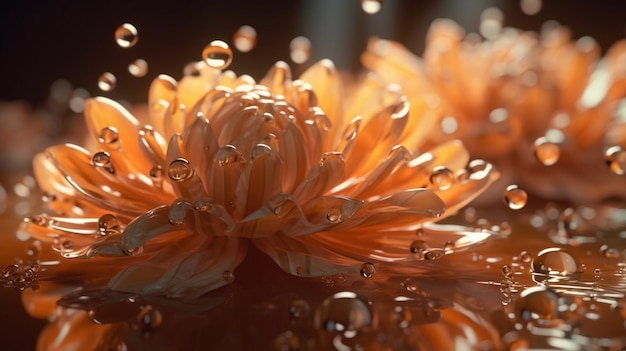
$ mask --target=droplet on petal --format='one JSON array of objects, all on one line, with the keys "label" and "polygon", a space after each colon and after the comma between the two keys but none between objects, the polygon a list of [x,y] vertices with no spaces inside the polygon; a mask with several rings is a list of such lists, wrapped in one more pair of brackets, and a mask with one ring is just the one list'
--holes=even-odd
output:
[{"label": "droplet on petal", "polygon": [[503,195],[503,199],[506,205],[510,208],[516,210],[523,208],[527,204],[528,197],[527,192],[521,189],[516,185],[509,185],[506,189]]},{"label": "droplet on petal", "polygon": [[111,161],[111,157],[109,153],[107,152],[101,151],[103,152],[98,152],[93,155],[92,160],[93,165],[97,167],[102,168],[110,172],[110,173],[114,173],[114,170]]},{"label": "droplet on petal", "polygon": [[222,277],[224,281],[228,283],[232,283],[234,280],[235,279],[234,274],[232,271],[227,270],[223,272]]},{"label": "droplet on petal", "polygon": [[624,175],[626,168],[626,151],[619,146],[610,146],[605,152],[605,162],[606,164],[612,172],[618,175]]},{"label": "droplet on petal", "polygon": [[224,69],[228,67],[232,61],[233,56],[232,51],[228,45],[228,44],[223,41],[219,40],[214,40],[207,45],[203,50],[202,55],[204,62],[209,66],[218,69]]},{"label": "droplet on petal", "polygon": [[138,33],[136,28],[132,24],[128,23],[124,23],[116,29],[115,34],[115,39],[118,45],[123,48],[131,48],[137,43],[138,39]]},{"label": "droplet on petal", "polygon": [[98,139],[100,143],[107,144],[112,144],[116,143],[119,139],[119,135],[117,129],[113,126],[109,126],[104,128],[103,128],[99,131],[98,135]]},{"label": "droplet on petal", "polygon": [[455,175],[451,170],[444,166],[439,166],[434,168],[429,178],[432,185],[436,188],[440,190],[445,190],[449,189],[452,185],[455,179]]},{"label": "droplet on petal", "polygon": [[175,181],[180,182],[185,180],[189,178],[193,174],[193,170],[191,166],[187,160],[183,158],[178,158],[170,163],[168,170],[168,174],[169,178]]},{"label": "droplet on petal", "polygon": [[342,220],[342,213],[340,209],[336,208],[332,208],[327,214],[327,220],[333,223],[338,222]]}]

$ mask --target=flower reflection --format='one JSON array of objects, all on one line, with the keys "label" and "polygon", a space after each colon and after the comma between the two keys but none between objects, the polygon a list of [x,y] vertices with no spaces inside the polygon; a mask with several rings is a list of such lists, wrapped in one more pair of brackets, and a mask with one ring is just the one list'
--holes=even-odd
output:
[{"label": "flower reflection", "polygon": [[430,142],[439,143],[456,138],[463,140],[472,155],[492,161],[502,171],[504,182],[522,182],[523,187],[548,199],[568,199],[580,202],[593,202],[612,197],[626,197],[623,179],[619,175],[624,155],[613,155],[609,169],[605,165],[604,150],[614,147],[624,148],[624,98],[626,94],[626,71],[623,66],[626,55],[626,40],[617,41],[601,59],[600,48],[592,38],[586,36],[572,42],[569,30],[553,22],[547,22],[539,34],[506,28],[484,41],[475,34],[468,34],[451,20],[437,20],[430,26],[423,58],[415,56],[398,43],[372,38],[362,58],[363,64],[389,81],[399,83],[412,101],[427,101],[440,124],[430,135]]},{"label": "flower reflection", "polygon": [[[34,159],[34,173],[47,198],[51,213],[26,219],[19,231],[48,244],[66,258],[110,257],[106,263],[115,275],[109,284],[112,289],[131,292],[195,297],[233,281],[235,269],[245,257],[249,243],[267,254],[284,270],[298,276],[318,276],[356,270],[369,262],[397,262],[436,258],[488,238],[489,232],[473,232],[457,226],[436,226],[431,223],[454,213],[491,184],[498,175],[489,163],[477,159],[468,164],[469,154],[458,140],[445,141],[424,152],[425,138],[430,129],[425,105],[408,100],[398,86],[386,83],[373,73],[348,86],[329,60],[312,65],[298,80],[292,80],[289,66],[279,61],[258,84],[251,77],[202,65],[178,82],[164,74],[155,79],[150,89],[147,116],[135,116],[115,101],[100,97],[86,101],[85,118],[94,146],[91,150],[69,144],[50,147]],[[418,227],[426,248],[414,256],[410,249]],[[453,176],[440,178],[443,169]],[[436,248],[448,242],[447,250]]]}]

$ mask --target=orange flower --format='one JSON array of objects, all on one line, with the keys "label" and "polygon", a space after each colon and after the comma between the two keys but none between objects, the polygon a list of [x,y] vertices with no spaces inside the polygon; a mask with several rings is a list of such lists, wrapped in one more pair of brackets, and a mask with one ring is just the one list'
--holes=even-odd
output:
[{"label": "orange flower", "polygon": [[[464,141],[472,155],[494,162],[503,174],[503,182],[522,182],[523,187],[547,198],[591,202],[614,196],[626,197],[626,188],[619,186],[624,180],[605,166],[604,150],[615,145],[625,148],[624,132],[626,124],[619,111],[620,102],[626,95],[626,71],[623,64],[626,57],[626,40],[616,42],[601,61],[599,47],[592,38],[584,37],[572,43],[568,29],[549,22],[540,34],[508,28],[488,40],[482,40],[476,34],[466,35],[463,29],[450,20],[438,20],[433,23],[428,34],[423,58],[416,57],[400,44],[373,38],[362,58],[364,66],[391,82],[399,83],[411,101],[422,99],[429,101],[434,125],[441,124],[430,133],[430,142],[436,144],[458,138]],[[618,157],[613,169],[624,167],[625,154]]]},{"label": "orange flower", "polygon": [[[180,82],[163,75],[154,80],[149,93],[147,124],[142,125],[129,111],[110,99],[99,97],[88,101],[84,109],[87,127],[98,148],[92,152],[75,145],[53,146],[34,159],[34,174],[47,197],[52,214],[27,218],[20,230],[32,237],[49,243],[66,258],[111,256],[112,271],[120,271],[108,284],[115,290],[194,297],[232,281],[234,268],[244,259],[249,242],[267,254],[283,269],[298,276],[318,276],[357,269],[366,262],[399,261],[441,257],[443,244],[451,238],[457,238],[456,249],[478,242],[490,235],[483,232],[460,232],[460,227],[426,225],[455,212],[481,192],[498,176],[487,162],[475,161],[466,169],[470,156],[459,141],[449,141],[423,153],[419,151],[429,130],[423,128],[425,105],[412,105],[395,85],[383,84],[379,78],[371,74],[353,86],[344,86],[331,61],[324,60],[311,67],[297,80],[292,80],[288,65],[279,61],[258,84],[250,77],[203,67],[197,76],[185,76]],[[418,227],[425,234],[420,248],[410,247]]]}]

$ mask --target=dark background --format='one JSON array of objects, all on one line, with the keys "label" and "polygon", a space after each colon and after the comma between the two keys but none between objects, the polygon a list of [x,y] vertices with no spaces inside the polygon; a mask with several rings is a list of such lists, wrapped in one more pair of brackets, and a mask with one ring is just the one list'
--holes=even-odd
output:
[{"label": "dark background", "polygon": [[[372,16],[361,11],[359,0],[202,1],[198,2],[184,0],[174,1],[14,1],[0,0],[0,100],[24,99],[34,104],[41,103],[48,95],[50,84],[57,78],[66,78],[77,87],[84,87],[92,94],[103,94],[97,88],[97,77],[105,71],[113,72],[118,78],[117,88],[106,95],[115,98],[123,98],[132,102],[145,101],[149,81],[161,72],[180,78],[185,63],[200,59],[203,47],[213,39],[223,39],[230,43],[236,29],[245,24],[253,26],[258,32],[257,46],[249,53],[237,53],[230,68],[239,73],[249,73],[258,80],[276,59],[288,61],[297,73],[302,69],[289,62],[289,42],[294,36],[305,35],[313,42],[313,60],[329,57],[341,68],[354,70],[358,69],[358,56],[365,46],[367,38],[373,35],[400,41],[416,53],[422,53],[425,34],[432,20],[442,17],[452,18],[471,31],[477,31],[480,12],[491,5],[504,11],[506,25],[525,29],[538,30],[543,22],[552,18],[572,28],[574,37],[589,35],[597,39],[605,50],[613,42],[623,37],[626,24],[625,1],[545,0],[539,14],[533,16],[523,15],[517,0],[383,0],[382,11]],[[133,23],[139,31],[139,41],[135,47],[128,49],[119,48],[112,37],[116,27],[125,22]],[[129,75],[126,66],[137,57],[148,61],[149,71],[146,77],[139,79]]]}]

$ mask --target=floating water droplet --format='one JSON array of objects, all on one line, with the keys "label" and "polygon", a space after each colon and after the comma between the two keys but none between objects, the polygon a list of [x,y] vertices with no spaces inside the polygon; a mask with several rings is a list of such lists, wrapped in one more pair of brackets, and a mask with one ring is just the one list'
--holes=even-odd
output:
[{"label": "floating water droplet", "polygon": [[375,14],[379,12],[382,6],[382,0],[361,0],[361,7],[364,12],[368,14]]},{"label": "floating water droplet", "polygon": [[101,129],[98,134],[98,139],[100,143],[107,144],[114,144],[118,142],[119,138],[118,132],[116,128],[113,126],[109,126]]},{"label": "floating water droplet", "polygon": [[145,60],[141,59],[137,59],[135,60],[129,64],[128,69],[129,73],[133,76],[138,78],[142,77],[146,75],[148,71],[148,64]]},{"label": "floating water droplet", "polygon": [[536,258],[533,259],[531,265],[534,278],[538,278],[538,280],[543,280],[550,279],[550,277],[566,277],[575,278],[581,271],[580,264],[577,258],[567,251],[560,248],[548,248],[539,252]]},{"label": "floating water droplet", "polygon": [[177,182],[182,182],[191,177],[193,173],[193,169],[187,160],[183,158],[178,158],[171,162],[168,168],[168,174],[169,178]]},{"label": "floating water droplet", "polygon": [[107,92],[112,90],[115,88],[117,80],[115,76],[110,72],[105,72],[99,77],[98,82],[98,87],[103,91]]},{"label": "floating water droplet", "polygon": [[454,182],[455,178],[454,174],[451,170],[444,166],[439,166],[434,168],[431,174],[429,179],[431,184],[440,190],[446,190],[450,188]]},{"label": "floating water droplet", "polygon": [[220,69],[224,69],[228,67],[232,61],[233,56],[232,51],[228,45],[228,44],[223,41],[219,40],[214,40],[206,46],[203,50],[202,55],[204,62],[209,66],[213,68]]},{"label": "floating water droplet", "polygon": [[236,49],[242,52],[248,52],[252,50],[256,44],[257,36],[257,31],[252,27],[247,25],[243,25],[233,34],[233,43]]},{"label": "floating water droplet", "polygon": [[527,192],[520,188],[516,185],[509,185],[506,189],[503,195],[503,199],[506,205],[510,208],[514,210],[522,209],[526,205],[528,198]]},{"label": "floating water droplet", "polygon": [[539,162],[546,166],[550,166],[555,164],[559,160],[560,156],[560,148],[558,144],[549,141],[547,137],[541,137],[536,139],[533,146],[533,151],[535,156]]},{"label": "floating water droplet", "polygon": [[123,48],[131,48],[137,43],[138,39],[138,33],[136,28],[132,24],[128,23],[124,23],[116,29],[115,34],[115,39],[118,45]]},{"label": "floating water droplet", "polygon": [[235,277],[233,272],[229,270],[225,270],[222,275],[222,278],[225,282],[230,283],[234,282]]},{"label": "floating water droplet", "polygon": [[303,36],[298,36],[291,40],[290,45],[290,57],[292,61],[298,64],[301,64],[305,62],[310,58],[311,54],[311,43],[309,39]]},{"label": "floating water droplet", "polygon": [[480,34],[486,38],[490,38],[494,37],[500,33],[502,29],[503,19],[504,17],[502,11],[497,8],[493,7],[489,7],[482,12],[480,16],[480,24],[479,28]]},{"label": "floating water droplet", "polygon": [[286,200],[281,200],[283,201],[278,201],[277,203],[273,204],[272,210],[275,216],[279,218],[283,218],[288,214],[292,211],[291,210],[296,206],[291,202]]},{"label": "floating water droplet", "polygon": [[298,319],[307,317],[310,312],[310,306],[306,300],[302,299],[293,299],[290,304],[289,311],[290,315],[294,318],[298,318]]},{"label": "floating water droplet", "polygon": [[340,222],[342,219],[342,213],[340,209],[338,208],[333,208],[329,210],[326,216],[328,221],[333,223]]},{"label": "floating water droplet", "polygon": [[443,133],[443,134],[450,135],[456,132],[458,128],[458,122],[456,118],[452,116],[447,116],[441,119],[440,126]]},{"label": "floating water droplet", "polygon": [[368,303],[354,293],[345,291],[337,293],[330,297],[324,300],[316,312],[314,323],[316,328],[327,332],[344,334],[349,337],[353,337],[356,334],[370,330],[376,326],[376,318],[372,309]]},{"label": "floating water droplet", "polygon": [[541,10],[542,6],[542,0],[521,0],[520,3],[520,7],[523,13],[530,16],[535,15]]},{"label": "floating water droplet", "polygon": [[360,273],[363,277],[368,278],[370,278],[376,274],[376,268],[373,263],[366,262],[361,265],[360,269]]},{"label": "floating water droplet", "polygon": [[156,308],[150,305],[146,305],[141,307],[139,312],[137,316],[137,322],[140,329],[144,336],[149,336],[162,325],[163,317],[160,311]]},{"label": "floating water droplet", "polygon": [[618,175],[624,175],[626,168],[626,151],[619,146],[610,146],[605,152],[605,162],[609,168],[612,172]]}]

